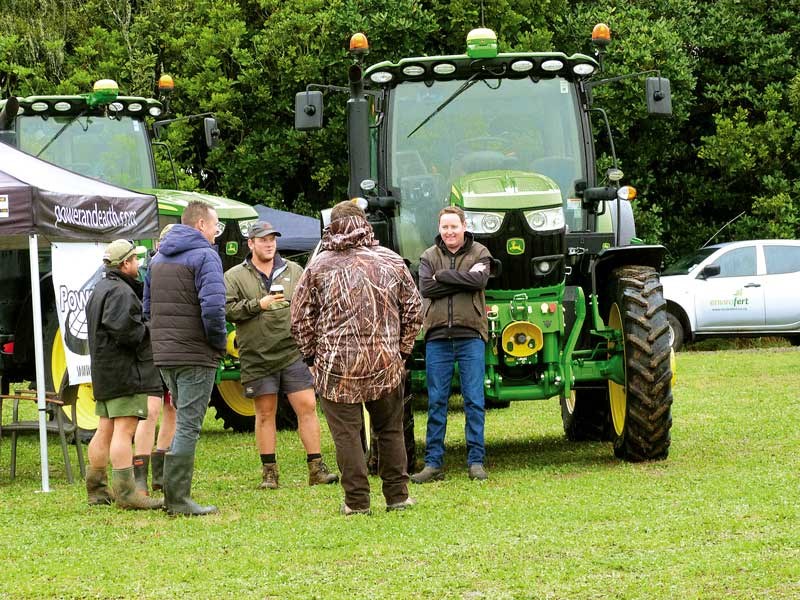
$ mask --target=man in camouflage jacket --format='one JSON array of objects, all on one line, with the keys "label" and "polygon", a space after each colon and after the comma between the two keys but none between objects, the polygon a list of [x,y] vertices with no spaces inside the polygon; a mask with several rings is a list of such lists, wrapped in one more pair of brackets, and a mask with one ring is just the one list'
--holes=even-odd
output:
[{"label": "man in camouflage jacket", "polygon": [[292,304],[292,332],[305,361],[315,367],[315,385],[334,441],[345,494],[342,514],[368,513],[370,509],[369,484],[360,433],[363,422],[362,404],[368,411],[378,439],[380,459],[379,470],[388,510],[401,510],[415,504],[408,496],[408,477],[402,425],[404,364],[422,324],[421,298],[408,269],[399,255],[379,245],[361,209],[351,202],[343,202],[333,208],[330,224],[323,233],[322,252],[308,265],[297,286]]}]

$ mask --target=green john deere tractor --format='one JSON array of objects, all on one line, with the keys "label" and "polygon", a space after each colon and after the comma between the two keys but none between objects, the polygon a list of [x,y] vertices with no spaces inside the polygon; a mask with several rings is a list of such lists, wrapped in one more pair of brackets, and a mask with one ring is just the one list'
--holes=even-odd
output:
[{"label": "green john deere tractor", "polygon": [[[102,80],[96,83],[92,93],[79,95],[12,97],[0,101],[0,140],[62,167],[121,186],[155,194],[158,199],[160,225],[179,222],[184,208],[191,200],[201,200],[213,206],[225,228],[217,241],[224,268],[238,264],[248,252],[245,236],[248,226],[259,217],[253,207],[230,199],[200,193],[158,188],[152,145],[166,145],[157,138],[162,128],[176,121],[202,120],[206,145],[212,147],[218,135],[216,120],[209,114],[158,120],[166,110],[167,103],[152,98],[120,96],[115,81]],[[30,311],[28,253],[16,250],[0,249],[0,367],[3,384],[22,379],[33,379],[33,337]],[[239,431],[252,430],[254,425],[254,403],[245,397],[240,382],[233,327],[231,331],[228,355],[220,372],[211,402],[226,427]],[[65,356],[50,278],[50,249],[43,249],[43,311],[48,386],[58,389],[67,373]],[[78,421],[81,428],[91,431],[97,427],[91,384],[82,384],[78,392]],[[166,99],[174,84],[169,76],[162,76],[158,87]],[[292,426],[293,411],[282,410],[285,426]],[[142,244],[151,248],[151,240],[143,240]]]},{"label": "green john deere tractor", "polygon": [[[465,55],[409,57],[364,68],[361,61],[369,48],[364,34],[353,35],[350,49],[356,57],[349,71],[348,128],[350,196],[366,196],[368,217],[381,243],[403,255],[414,272],[424,249],[434,242],[440,208],[451,204],[463,207],[475,238],[490,250],[496,262],[486,293],[490,336],[486,351],[486,405],[505,406],[511,401],[559,398],[564,430],[570,440],[612,440],[617,457],[630,461],[666,459],[670,443],[673,365],[666,308],[658,275],[665,249],[636,239],[630,200],[636,195],[632,187],[619,185],[623,173],[614,167],[598,178],[591,115],[596,115],[609,131],[604,110],[592,108],[591,88],[624,78],[597,79],[609,34],[606,25],[598,25],[592,35],[599,48],[596,57],[556,52],[499,53],[495,33],[486,28],[469,33]],[[313,84],[296,96],[296,129],[309,130],[322,127],[323,90],[339,91],[343,88]],[[670,81],[658,76],[645,79],[649,113],[671,115]],[[426,389],[422,336],[409,363],[413,390]]]}]

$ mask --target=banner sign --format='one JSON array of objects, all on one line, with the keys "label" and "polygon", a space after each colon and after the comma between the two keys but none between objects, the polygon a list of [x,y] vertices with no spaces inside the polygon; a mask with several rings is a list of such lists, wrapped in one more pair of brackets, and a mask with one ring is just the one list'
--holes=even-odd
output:
[{"label": "banner sign", "polygon": [[34,204],[34,216],[37,229],[41,234],[56,239],[94,240],[135,239],[155,238],[158,234],[158,220],[157,205],[152,196],[133,194],[129,197],[117,197],[77,196],[52,193],[40,190],[37,195],[38,202]]},{"label": "banner sign", "polygon": [[89,297],[95,285],[102,275],[103,269],[102,258],[106,245],[102,243],[54,243],[52,245],[52,279],[61,335],[64,348],[70,384],[91,383],[91,376],[87,326],[85,308]]}]

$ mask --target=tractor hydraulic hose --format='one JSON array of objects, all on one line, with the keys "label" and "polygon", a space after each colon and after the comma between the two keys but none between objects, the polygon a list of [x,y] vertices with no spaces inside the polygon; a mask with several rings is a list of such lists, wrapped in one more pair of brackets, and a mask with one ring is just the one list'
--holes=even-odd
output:
[{"label": "tractor hydraulic hose", "polygon": [[565,396],[569,396],[572,384],[573,372],[572,368],[573,362],[573,353],[585,319],[586,313],[585,295],[581,287],[576,287],[575,312],[575,320],[566,342],[563,353],[563,361],[562,370],[564,374],[564,392]]}]

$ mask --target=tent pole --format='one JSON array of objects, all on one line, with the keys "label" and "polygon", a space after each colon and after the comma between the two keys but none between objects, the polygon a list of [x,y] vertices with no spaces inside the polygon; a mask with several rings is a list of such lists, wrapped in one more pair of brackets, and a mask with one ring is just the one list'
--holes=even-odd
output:
[{"label": "tent pole", "polygon": [[48,450],[45,395],[46,389],[44,366],[43,333],[39,264],[38,235],[32,232],[29,236],[30,269],[32,292],[32,299],[36,377],[36,382],[40,443],[42,492],[50,492],[49,479]]}]

